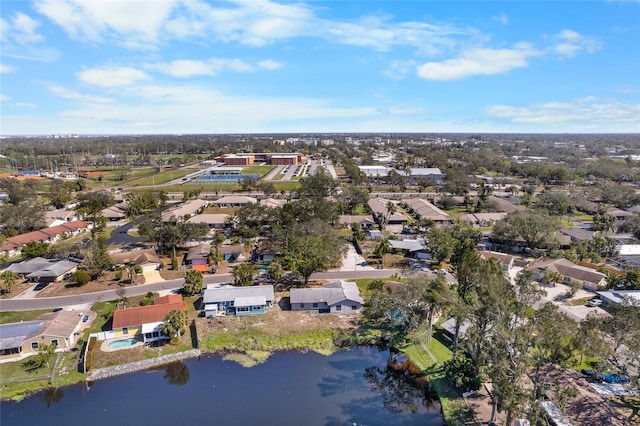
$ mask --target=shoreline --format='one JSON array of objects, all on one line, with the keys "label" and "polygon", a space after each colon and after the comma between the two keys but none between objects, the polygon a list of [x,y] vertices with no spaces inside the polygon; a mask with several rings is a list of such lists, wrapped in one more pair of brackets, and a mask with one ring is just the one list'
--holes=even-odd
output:
[{"label": "shoreline", "polygon": [[203,354],[199,349],[192,349],[187,351],[164,355],[154,358],[147,359],[139,361],[107,367],[99,368],[90,371],[85,378],[84,381],[91,382],[117,376],[131,373],[165,365],[174,362],[197,357]]}]

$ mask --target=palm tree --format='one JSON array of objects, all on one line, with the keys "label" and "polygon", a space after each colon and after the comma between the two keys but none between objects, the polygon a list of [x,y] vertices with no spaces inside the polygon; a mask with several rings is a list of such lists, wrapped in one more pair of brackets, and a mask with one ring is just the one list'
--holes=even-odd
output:
[{"label": "palm tree", "polygon": [[4,284],[8,293],[10,293],[12,288],[16,281],[16,277],[14,272],[7,270],[0,276],[4,282]]},{"label": "palm tree", "polygon": [[392,248],[391,244],[390,244],[389,240],[385,239],[381,239],[379,243],[376,246],[374,250],[374,254],[381,257],[381,262],[384,268],[384,257],[386,254],[391,252]]},{"label": "palm tree", "polygon": [[544,282],[548,284],[553,285],[555,288],[556,285],[564,280],[564,277],[560,272],[551,270],[547,270],[545,273],[544,278]]},{"label": "palm tree", "polygon": [[186,320],[186,314],[182,311],[176,310],[172,310],[165,316],[163,324],[161,326],[161,332],[163,335],[172,339],[176,337],[180,338],[183,332],[184,332]]},{"label": "palm tree", "polygon": [[232,273],[234,279],[234,283],[239,286],[246,286],[251,285],[253,280],[253,276],[258,273],[258,269],[256,265],[252,263],[243,263],[238,265],[233,268]]}]

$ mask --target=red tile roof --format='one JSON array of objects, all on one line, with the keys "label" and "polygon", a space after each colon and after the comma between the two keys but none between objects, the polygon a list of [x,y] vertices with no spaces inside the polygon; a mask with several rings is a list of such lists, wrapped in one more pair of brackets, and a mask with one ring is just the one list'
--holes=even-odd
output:
[{"label": "red tile roof", "polygon": [[61,235],[70,232],[74,232],[80,229],[86,228],[89,224],[83,221],[75,221],[56,226],[42,229],[35,231],[18,235],[13,237],[7,238],[8,241],[19,246],[23,245],[29,242],[41,241],[45,241],[57,235]]},{"label": "red tile roof", "polygon": [[113,315],[113,329],[133,326],[163,321],[167,314],[173,310],[187,310],[186,304],[180,295],[170,295],[162,297],[156,297],[154,305],[129,308],[115,311]]}]

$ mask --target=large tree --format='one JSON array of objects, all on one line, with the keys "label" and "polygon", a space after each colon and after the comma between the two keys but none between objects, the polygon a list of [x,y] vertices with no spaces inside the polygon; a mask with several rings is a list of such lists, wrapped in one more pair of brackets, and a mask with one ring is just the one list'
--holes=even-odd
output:
[{"label": "large tree", "polygon": [[287,241],[283,261],[285,268],[296,274],[301,275],[304,279],[305,285],[308,285],[309,278],[313,273],[325,270],[331,265],[341,263],[342,256],[346,249],[345,243],[328,224],[320,221],[312,221],[305,224],[299,224],[294,227],[291,238]]},{"label": "large tree", "polygon": [[181,336],[185,332],[186,322],[187,317],[186,312],[179,310],[171,310],[165,317],[161,326],[161,333],[165,336],[172,340],[170,342],[176,342]]},{"label": "large tree", "polygon": [[177,223],[163,222],[159,215],[153,214],[138,226],[138,232],[144,237],[156,243],[160,252],[169,253],[179,247],[184,245],[187,240],[199,238],[207,234],[209,228],[204,224],[196,224],[179,221]]},{"label": "large tree", "polygon": [[197,294],[201,292],[203,287],[203,277],[201,272],[197,270],[188,270],[185,276],[185,280],[183,288],[184,295],[191,296]]},{"label": "large tree", "polygon": [[322,167],[319,167],[314,175],[301,179],[298,191],[300,198],[308,197],[311,198],[323,198],[334,195],[338,186],[338,182]]},{"label": "large tree", "polygon": [[235,266],[232,271],[232,275],[234,279],[234,283],[239,286],[250,286],[253,282],[253,277],[257,274],[258,270],[257,266],[252,263],[242,263]]},{"label": "large tree", "polygon": [[559,222],[548,215],[538,212],[528,210],[509,213],[504,221],[499,222],[495,224],[491,238],[499,243],[531,248],[534,249],[540,248],[553,242],[553,235],[559,228]]},{"label": "large tree", "polygon": [[113,262],[107,251],[107,246],[103,238],[99,238],[98,240],[92,242],[91,246],[82,263],[83,267],[92,278],[95,279],[101,275],[104,271],[109,269],[113,266]]}]

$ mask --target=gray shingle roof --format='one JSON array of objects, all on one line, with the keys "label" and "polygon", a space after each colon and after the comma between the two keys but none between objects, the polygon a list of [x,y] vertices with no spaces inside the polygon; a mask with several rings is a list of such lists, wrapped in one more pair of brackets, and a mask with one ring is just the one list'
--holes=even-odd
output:
[{"label": "gray shingle roof", "polygon": [[10,349],[19,347],[28,336],[38,334],[42,329],[45,321],[25,321],[23,322],[6,324],[0,325],[0,350]]},{"label": "gray shingle roof", "polygon": [[323,288],[295,289],[291,289],[290,294],[290,299],[291,303],[321,303],[325,302],[331,306],[347,300],[354,301],[364,305],[364,301],[361,296],[358,288],[356,282],[338,281],[323,285]]},{"label": "gray shingle roof", "polygon": [[80,264],[77,262],[66,260],[62,260],[55,263],[50,264],[44,268],[33,272],[27,275],[27,278],[54,277],[54,278],[63,275],[77,267]]}]

